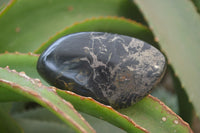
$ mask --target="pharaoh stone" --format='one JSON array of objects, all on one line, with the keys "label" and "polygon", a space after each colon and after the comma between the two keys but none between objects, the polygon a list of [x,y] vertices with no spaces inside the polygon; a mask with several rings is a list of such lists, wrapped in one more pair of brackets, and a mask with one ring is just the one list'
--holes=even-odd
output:
[{"label": "pharaoh stone", "polygon": [[38,60],[37,69],[40,75],[51,84],[61,89],[64,89],[72,91],[83,96],[91,97],[102,103],[113,106],[115,108],[120,108],[132,105],[150,93],[154,85],[159,82],[163,75],[166,63],[165,58],[161,52],[152,46],[138,39],[122,35],[99,32],[81,32],[62,37],[56,41],[43,52]]}]

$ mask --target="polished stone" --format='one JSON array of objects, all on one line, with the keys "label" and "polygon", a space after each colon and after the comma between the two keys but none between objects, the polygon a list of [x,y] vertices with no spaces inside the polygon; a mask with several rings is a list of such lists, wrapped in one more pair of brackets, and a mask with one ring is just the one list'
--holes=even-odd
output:
[{"label": "polished stone", "polygon": [[61,38],[56,41],[43,52],[38,60],[37,69],[40,75],[51,84],[61,89],[69,90],[81,95],[91,97],[105,104],[111,105],[116,108],[120,108],[132,105],[150,93],[154,85],[162,78],[165,68],[166,61],[165,58],[161,52],[152,46],[138,39],[122,35],[99,32],[82,32],[69,35]]}]

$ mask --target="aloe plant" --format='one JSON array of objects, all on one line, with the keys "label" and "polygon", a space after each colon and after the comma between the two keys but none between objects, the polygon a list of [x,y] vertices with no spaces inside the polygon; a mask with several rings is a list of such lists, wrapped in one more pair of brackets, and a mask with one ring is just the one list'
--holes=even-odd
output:
[{"label": "aloe plant", "polygon": [[[194,116],[197,120],[200,115],[200,107],[198,103],[198,97],[200,97],[200,93],[198,89],[200,85],[198,81],[200,78],[199,52],[200,48],[199,44],[200,40],[200,21],[198,1],[182,0],[172,1],[174,0],[135,0],[133,1],[125,0],[45,0],[41,1],[37,0],[2,0],[0,3],[0,100],[0,132],[12,133],[14,132],[19,133],[24,132],[28,133],[37,132],[81,132],[85,133],[96,132],[160,132],[179,133],[193,132],[191,128],[198,132],[193,125],[198,123],[193,122]],[[51,44],[56,40],[61,37],[69,34],[84,31],[97,31],[115,33],[136,37],[149,43],[160,49],[166,56],[168,60],[168,68],[166,78],[162,81],[172,79],[172,83],[168,83],[177,92],[173,94],[169,91],[165,91],[161,92],[162,88],[166,88],[164,84],[160,84],[153,92],[160,100],[150,94],[136,104],[129,107],[117,110],[96,101],[91,98],[81,96],[69,91],[64,90],[51,86],[40,77],[36,70],[36,65],[39,55]]]}]

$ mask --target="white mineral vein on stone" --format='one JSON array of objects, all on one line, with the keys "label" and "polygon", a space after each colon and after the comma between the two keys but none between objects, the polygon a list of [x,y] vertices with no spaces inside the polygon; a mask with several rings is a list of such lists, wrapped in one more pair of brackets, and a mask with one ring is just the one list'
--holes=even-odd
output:
[{"label": "white mineral vein on stone", "polygon": [[89,50],[89,53],[92,57],[92,62],[89,61],[86,57],[80,58],[80,60],[85,61],[87,61],[90,65],[92,68],[96,68],[100,66],[102,66],[107,67],[105,66],[107,65],[102,62],[98,60],[97,56],[90,48],[86,47],[83,48],[84,50],[87,49]]},{"label": "white mineral vein on stone", "polygon": [[101,46],[100,45],[99,50],[101,54],[105,54],[107,51],[106,47],[103,43],[101,48]]},{"label": "white mineral vein on stone", "polygon": [[[80,58],[80,60],[85,61],[87,61],[93,69],[93,80],[95,81],[96,76],[98,76],[98,73],[95,72],[95,68],[97,68],[101,66],[105,67],[106,69],[107,65],[101,61],[99,61],[97,56],[99,56],[94,53],[94,41],[97,40],[101,43],[99,44],[103,44],[100,46],[99,47],[99,48],[102,54],[105,54],[106,50],[107,52],[106,46],[102,43],[101,39],[105,39],[107,38],[105,34],[102,36],[94,36],[91,34],[92,35],[91,38],[92,42],[92,46],[91,48],[87,47],[85,47],[83,48],[85,52],[91,55],[92,59],[91,63],[86,57]],[[98,86],[100,87],[99,83]]]},{"label": "white mineral vein on stone", "polygon": [[133,67],[129,66],[126,67],[131,71],[134,71],[135,69]]},{"label": "white mineral vein on stone", "polygon": [[[99,44],[103,44],[101,40],[104,39],[108,38],[107,37],[107,33],[103,34],[105,35],[98,36],[100,35],[96,36],[95,36],[93,32],[90,34],[90,38],[92,41],[92,48],[91,48],[93,52],[94,46],[94,41],[97,40],[101,43]],[[106,47],[105,44],[104,46]],[[106,48],[106,50],[107,50],[107,49]]]},{"label": "white mineral vein on stone", "polygon": [[109,53],[109,56],[107,61],[106,64],[108,64],[112,56],[112,53]]}]

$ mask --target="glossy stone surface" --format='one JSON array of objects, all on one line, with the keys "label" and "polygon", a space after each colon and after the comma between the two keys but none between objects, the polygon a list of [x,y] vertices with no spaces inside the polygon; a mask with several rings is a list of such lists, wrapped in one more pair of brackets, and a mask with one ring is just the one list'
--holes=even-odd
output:
[{"label": "glossy stone surface", "polygon": [[165,58],[161,52],[152,46],[144,42],[137,39],[126,36],[100,32],[82,32],[80,33],[72,34],[59,39],[43,52],[38,60],[37,69],[41,76],[52,85],[53,85],[61,89],[66,89],[81,95],[91,97],[105,104],[107,104],[117,108],[125,107],[135,103],[140,100],[148,94],[149,94],[152,88],[161,78],[165,69]]}]

